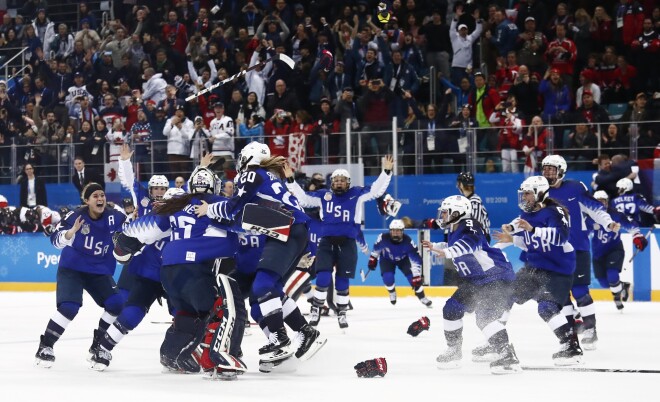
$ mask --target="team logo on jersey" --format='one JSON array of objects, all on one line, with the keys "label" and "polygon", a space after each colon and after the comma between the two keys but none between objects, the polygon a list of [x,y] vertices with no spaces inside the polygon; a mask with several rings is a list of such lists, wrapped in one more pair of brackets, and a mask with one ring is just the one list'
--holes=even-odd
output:
[{"label": "team logo on jersey", "polygon": [[82,228],[81,229],[81,233],[84,235],[86,235],[90,233],[90,225],[88,224],[83,224]]},{"label": "team logo on jersey", "polygon": [[332,194],[330,192],[326,192],[324,196],[324,200],[326,201],[330,201],[332,198]]},{"label": "team logo on jersey", "polygon": [[149,204],[149,199],[146,197],[144,197],[140,202],[141,206],[146,208]]}]

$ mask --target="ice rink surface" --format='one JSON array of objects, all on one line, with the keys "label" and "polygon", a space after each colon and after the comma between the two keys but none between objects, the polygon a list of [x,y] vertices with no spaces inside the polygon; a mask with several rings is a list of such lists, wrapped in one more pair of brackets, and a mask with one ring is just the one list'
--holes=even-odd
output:
[{"label": "ice rink surface", "polygon": [[[34,367],[34,358],[39,338],[55,308],[55,293],[0,293],[0,400],[5,402],[24,401],[140,401],[151,402],[174,401],[257,401],[266,402],[302,400],[311,402],[338,401],[448,401],[555,401],[570,400],[588,401],[656,400],[660,374],[557,372],[524,372],[516,375],[498,376],[490,374],[487,364],[470,362],[470,349],[484,341],[470,314],[464,320],[463,367],[450,372],[436,369],[435,358],[445,347],[441,316],[444,299],[433,298],[434,308],[428,310],[413,297],[400,298],[395,307],[386,298],[355,298],[352,302],[355,308],[348,316],[350,326],[345,333],[339,330],[335,316],[323,317],[318,328],[328,337],[328,343],[314,358],[284,372],[265,374],[258,372],[258,348],[266,343],[263,334],[253,327],[252,334],[244,339],[243,350],[249,371],[233,382],[209,381],[197,375],[163,374],[159,362],[159,350],[167,325],[158,322],[170,320],[165,309],[156,305],[138,328],[123,339],[113,352],[113,360],[105,373],[89,370],[86,358],[93,331],[97,326],[102,311],[86,294],[85,304],[55,347],[56,362],[51,369]],[[660,303],[628,303],[623,313],[618,313],[612,302],[597,302],[599,350],[585,352],[585,367],[660,370]],[[509,334],[522,364],[532,366],[552,366],[551,356],[558,348],[557,340],[537,314],[534,302],[514,307],[508,326]],[[384,378],[367,379],[357,378],[353,366],[360,361],[385,356],[389,371]],[[431,328],[415,339],[406,334],[407,326],[424,314],[431,319]],[[301,302],[303,311],[308,312],[308,304]]]}]

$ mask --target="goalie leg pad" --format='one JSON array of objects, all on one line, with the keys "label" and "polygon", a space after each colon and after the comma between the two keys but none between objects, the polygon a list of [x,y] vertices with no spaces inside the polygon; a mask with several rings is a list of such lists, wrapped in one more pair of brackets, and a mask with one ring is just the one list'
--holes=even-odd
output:
[{"label": "goalie leg pad", "polygon": [[303,289],[309,285],[311,281],[311,277],[308,271],[296,269],[293,273],[288,279],[284,287],[285,294],[292,299],[297,300],[303,292]]}]

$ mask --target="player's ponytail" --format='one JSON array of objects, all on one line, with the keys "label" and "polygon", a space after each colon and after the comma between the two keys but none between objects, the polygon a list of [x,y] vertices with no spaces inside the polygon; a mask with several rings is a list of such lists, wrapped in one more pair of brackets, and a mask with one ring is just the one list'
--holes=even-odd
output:
[{"label": "player's ponytail", "polygon": [[188,205],[189,205],[193,197],[202,198],[203,194],[184,194],[184,195],[173,197],[169,199],[161,201],[155,203],[153,210],[155,214],[162,215],[171,215],[182,210]]},{"label": "player's ponytail", "polygon": [[261,161],[260,166],[261,167],[275,174],[282,179],[287,178],[284,172],[284,168],[287,162],[283,156],[273,156],[275,157],[270,157]]}]

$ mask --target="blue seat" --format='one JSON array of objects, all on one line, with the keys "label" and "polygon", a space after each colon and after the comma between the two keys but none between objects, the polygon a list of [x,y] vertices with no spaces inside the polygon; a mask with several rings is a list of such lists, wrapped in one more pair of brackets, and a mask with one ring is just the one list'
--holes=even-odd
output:
[{"label": "blue seat", "polygon": [[615,103],[617,104],[612,104],[608,105],[607,109],[608,113],[610,116],[611,120],[619,120],[627,109],[629,104],[625,103]]}]

